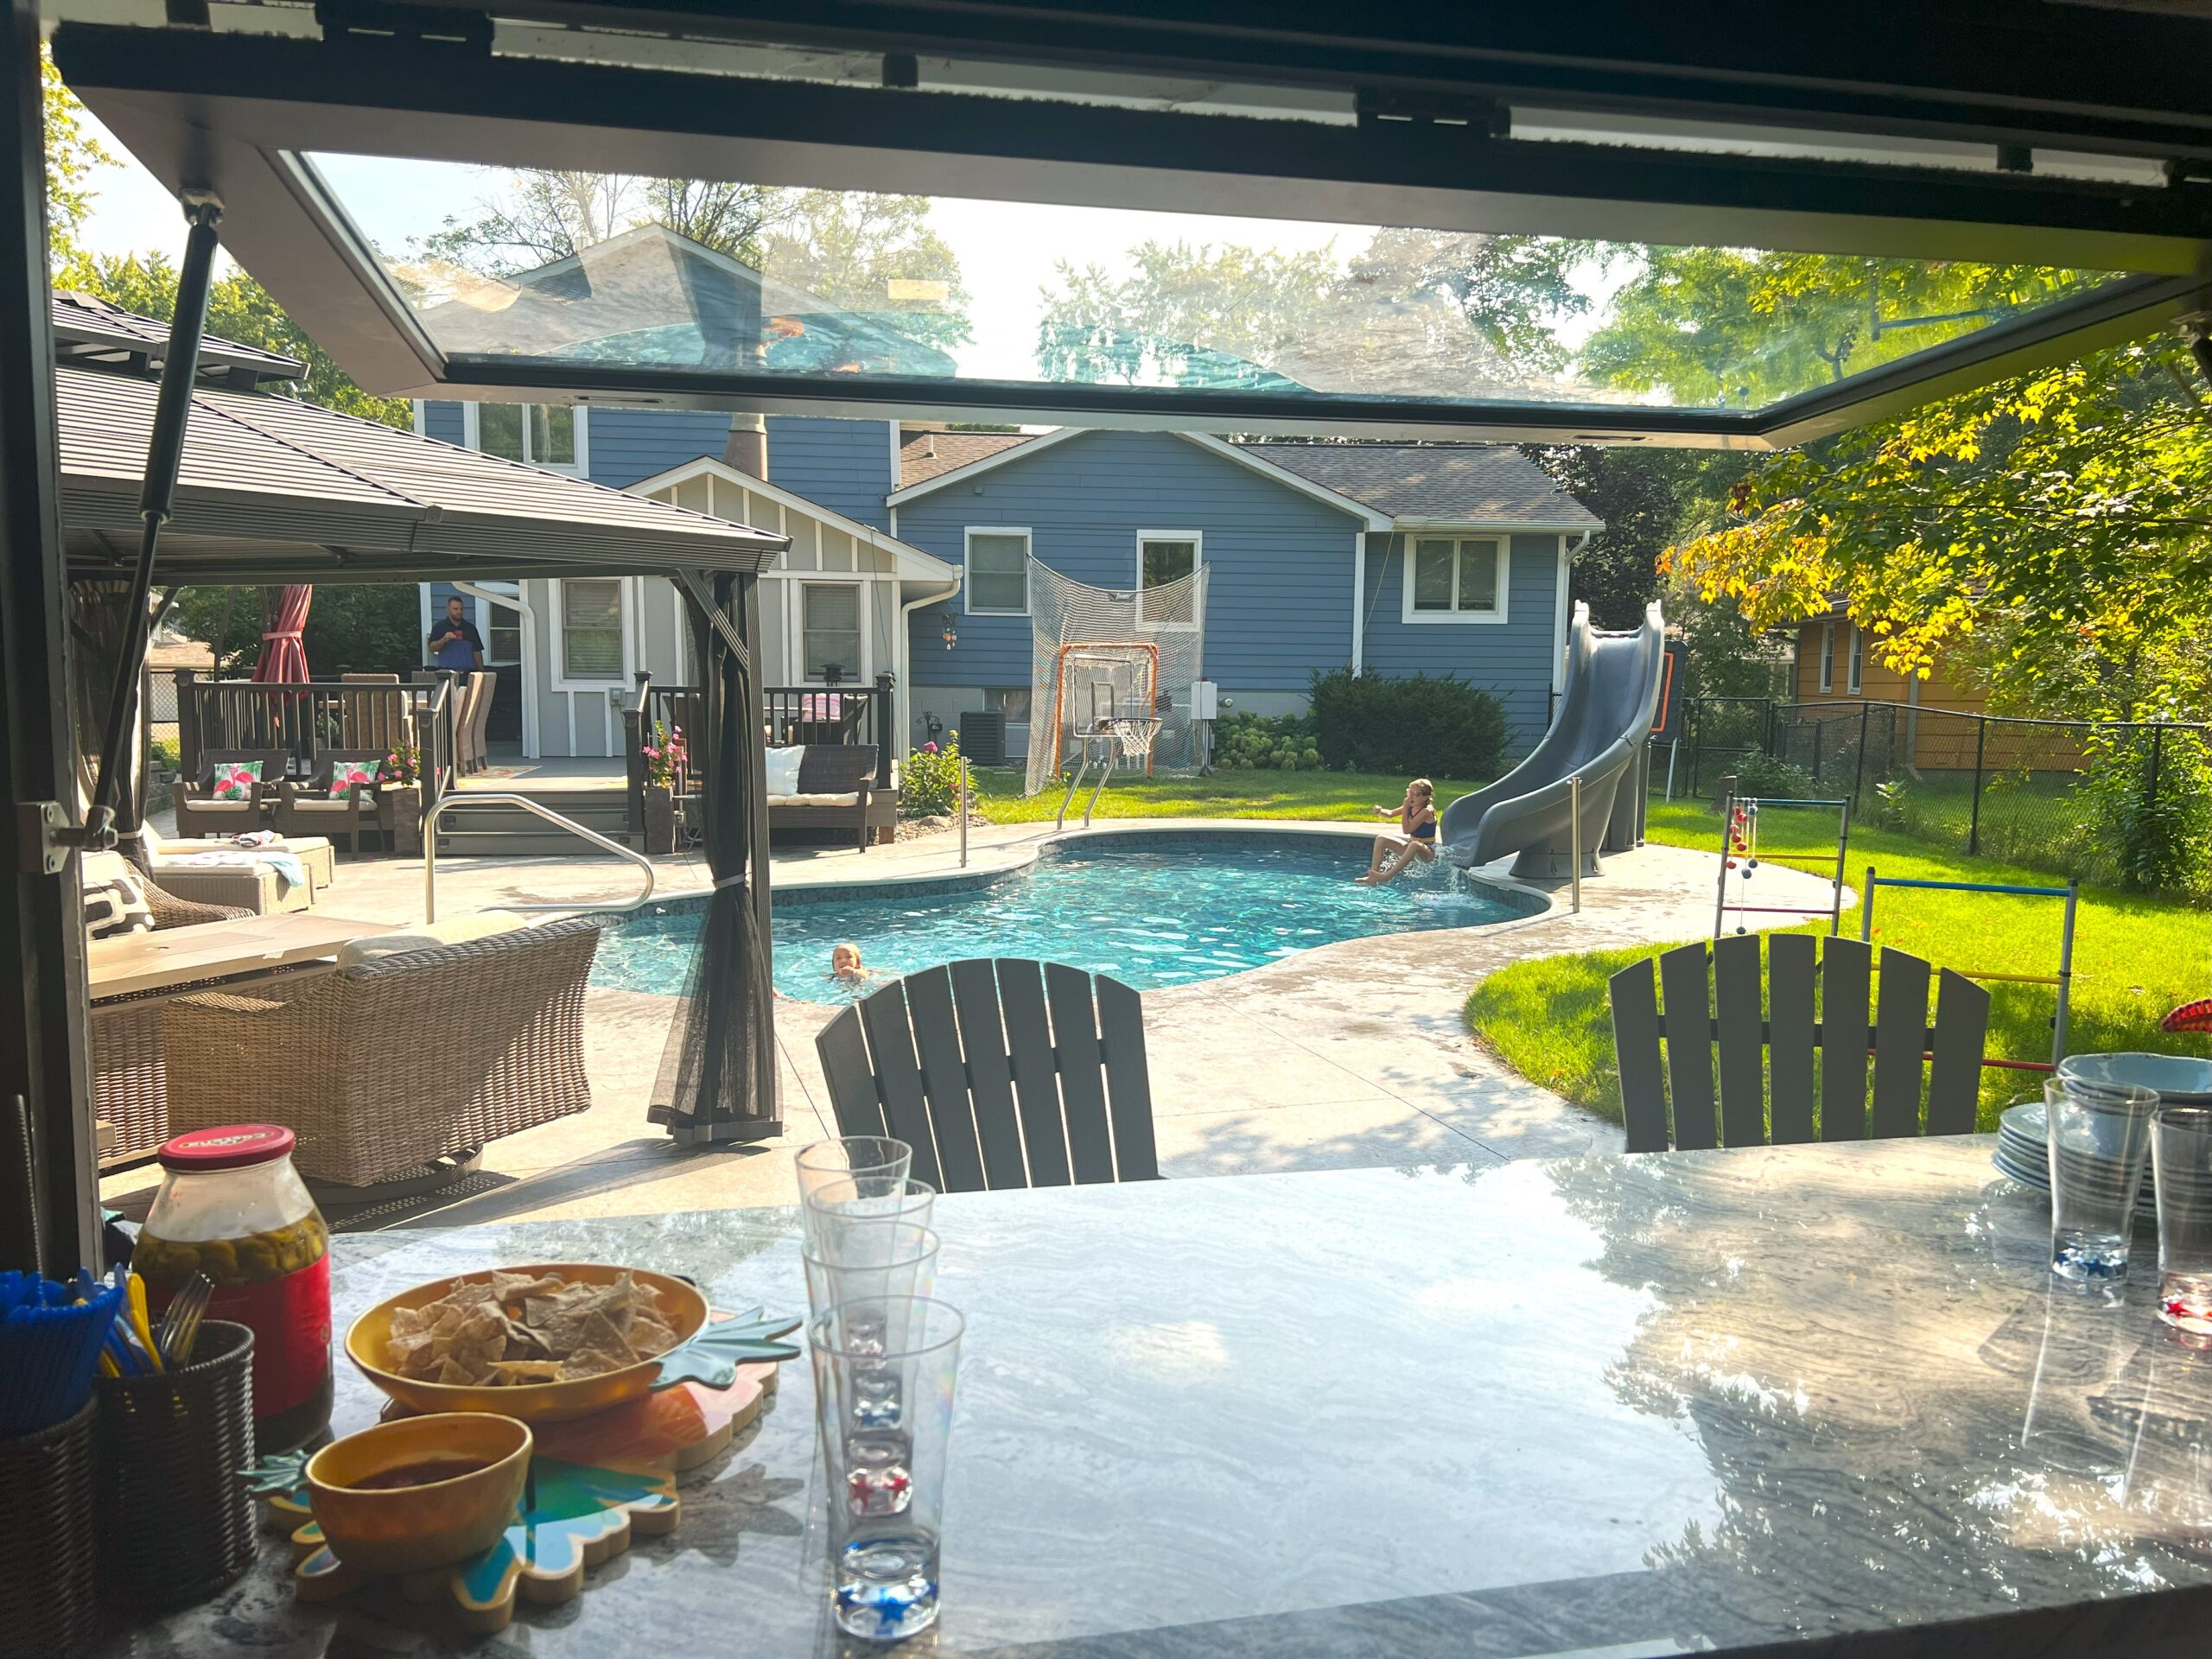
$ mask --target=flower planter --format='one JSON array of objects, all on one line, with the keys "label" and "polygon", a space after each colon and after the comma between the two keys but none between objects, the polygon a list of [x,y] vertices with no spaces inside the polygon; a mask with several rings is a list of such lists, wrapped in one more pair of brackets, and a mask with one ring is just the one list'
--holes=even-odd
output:
[{"label": "flower planter", "polygon": [[670,785],[648,784],[643,786],[644,850],[648,854],[672,854],[676,849],[675,804],[673,790]]},{"label": "flower planter", "polygon": [[422,850],[422,802],[419,785],[385,785],[379,789],[377,804],[377,820],[388,849],[397,856],[418,856]]}]

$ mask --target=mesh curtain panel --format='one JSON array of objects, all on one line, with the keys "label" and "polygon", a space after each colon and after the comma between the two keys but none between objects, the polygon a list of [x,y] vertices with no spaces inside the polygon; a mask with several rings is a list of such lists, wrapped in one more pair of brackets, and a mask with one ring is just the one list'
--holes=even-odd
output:
[{"label": "mesh curtain panel", "polygon": [[1154,768],[1174,769],[1198,765],[1198,737],[1190,718],[1192,684],[1202,677],[1208,572],[1203,563],[1189,575],[1139,589],[1112,590],[1074,582],[1033,557],[1027,566],[1028,596],[1033,622],[1033,678],[1027,791],[1038,791],[1076,760],[1101,689],[1118,704],[1128,689],[1156,672],[1152,709],[1116,706],[1116,714],[1155,714],[1160,722],[1152,756]]},{"label": "mesh curtain panel", "polygon": [[[706,665],[698,697],[699,731],[692,751],[705,817],[703,842],[714,883],[655,1083],[648,1119],[690,1141],[753,1139],[778,1133],[781,1119],[776,1094],[766,875],[767,842],[763,766],[762,695],[757,674],[738,658],[687,593],[698,662]],[[757,587],[752,578],[715,577],[716,607],[733,620],[748,647],[759,639]]]}]

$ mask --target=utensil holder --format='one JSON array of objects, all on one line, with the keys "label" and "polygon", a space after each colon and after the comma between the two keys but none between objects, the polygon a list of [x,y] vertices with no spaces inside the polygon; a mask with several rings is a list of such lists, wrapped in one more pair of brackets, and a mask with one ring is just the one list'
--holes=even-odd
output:
[{"label": "utensil holder", "polygon": [[60,1659],[86,1650],[93,1633],[97,1616],[94,1484],[97,1403],[90,1398],[73,1416],[35,1433],[0,1442],[0,1627],[8,1650]]},{"label": "utensil holder", "polygon": [[252,1332],[240,1324],[209,1319],[201,1325],[191,1364],[156,1375],[99,1378],[98,1518],[102,1545],[100,1584],[102,1599],[142,1611],[175,1607],[207,1598],[235,1580],[253,1562],[258,1546],[254,1503],[241,1474],[255,1459],[251,1398]]}]

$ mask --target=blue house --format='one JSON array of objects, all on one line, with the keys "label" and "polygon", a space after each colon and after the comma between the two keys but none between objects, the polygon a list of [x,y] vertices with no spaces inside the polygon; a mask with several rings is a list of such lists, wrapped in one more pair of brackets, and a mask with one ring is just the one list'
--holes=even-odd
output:
[{"label": "blue house", "polygon": [[[1031,691],[1030,556],[1082,583],[1137,590],[1205,568],[1205,673],[1234,709],[1266,714],[1302,710],[1312,672],[1348,666],[1379,674],[1453,673],[1501,696],[1519,747],[1541,732],[1563,671],[1568,561],[1599,522],[1516,450],[1502,446],[1230,442],[1205,435],[1064,429],[1033,434],[961,432],[878,421],[770,416],[764,478],[734,463],[729,416],[709,411],[431,403],[417,407],[418,432],[791,535],[794,546],[764,579],[762,655],[769,683],[798,686],[895,676],[897,728],[914,744],[978,709],[1002,711],[1011,753],[1024,753]],[[665,683],[685,681],[692,666],[678,600],[664,582],[628,579],[479,584],[465,591],[502,678],[503,726],[529,755],[614,755],[623,691],[641,667]],[[432,583],[423,589],[424,632],[452,588]]]}]

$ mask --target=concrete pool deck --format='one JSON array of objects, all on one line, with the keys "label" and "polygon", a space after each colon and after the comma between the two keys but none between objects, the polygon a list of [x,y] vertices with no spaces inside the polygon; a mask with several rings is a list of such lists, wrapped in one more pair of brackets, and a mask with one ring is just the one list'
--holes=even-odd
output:
[{"label": "concrete pool deck", "polygon": [[[1555,903],[1549,913],[1481,927],[1371,937],[1325,944],[1244,974],[1145,993],[1147,1042],[1161,1168],[1171,1176],[1412,1164],[1471,1165],[1619,1147],[1620,1130],[1522,1078],[1480,1048],[1460,1020],[1465,995],[1485,974],[1526,957],[1708,936],[1716,874],[1714,855],[1656,846],[1605,859],[1605,874],[1583,884],[1584,912],[1569,914],[1566,882],[1541,884]],[[681,1149],[644,1118],[668,1027],[671,998],[596,988],[587,996],[587,1058],[594,1097],[590,1110],[493,1143],[477,1173],[439,1198],[333,1219],[342,1226],[417,1225],[658,1213],[794,1202],[788,1150],[836,1132],[812,1039],[836,1008],[780,998],[776,1005],[785,1128],[779,1139],[737,1147]],[[441,914],[525,902],[588,904],[634,893],[634,873],[615,860],[446,858],[437,867]],[[884,847],[779,849],[771,868],[774,888],[937,880],[960,873],[957,836],[938,835]],[[420,860],[345,861],[320,912],[404,924],[423,913]],[[971,828],[968,872],[1006,872],[1027,865],[1056,831],[1046,823]],[[1368,836],[1374,827],[1265,820],[1100,819],[1094,831],[1249,831]],[[1821,879],[1771,867],[1764,901],[1826,905],[1829,890]],[[159,1172],[142,1167],[104,1179],[102,1196],[130,1214],[141,1211]],[[682,855],[655,861],[661,897],[706,886],[704,861]],[[1346,860],[1355,869],[1364,842],[1346,842]]]}]

